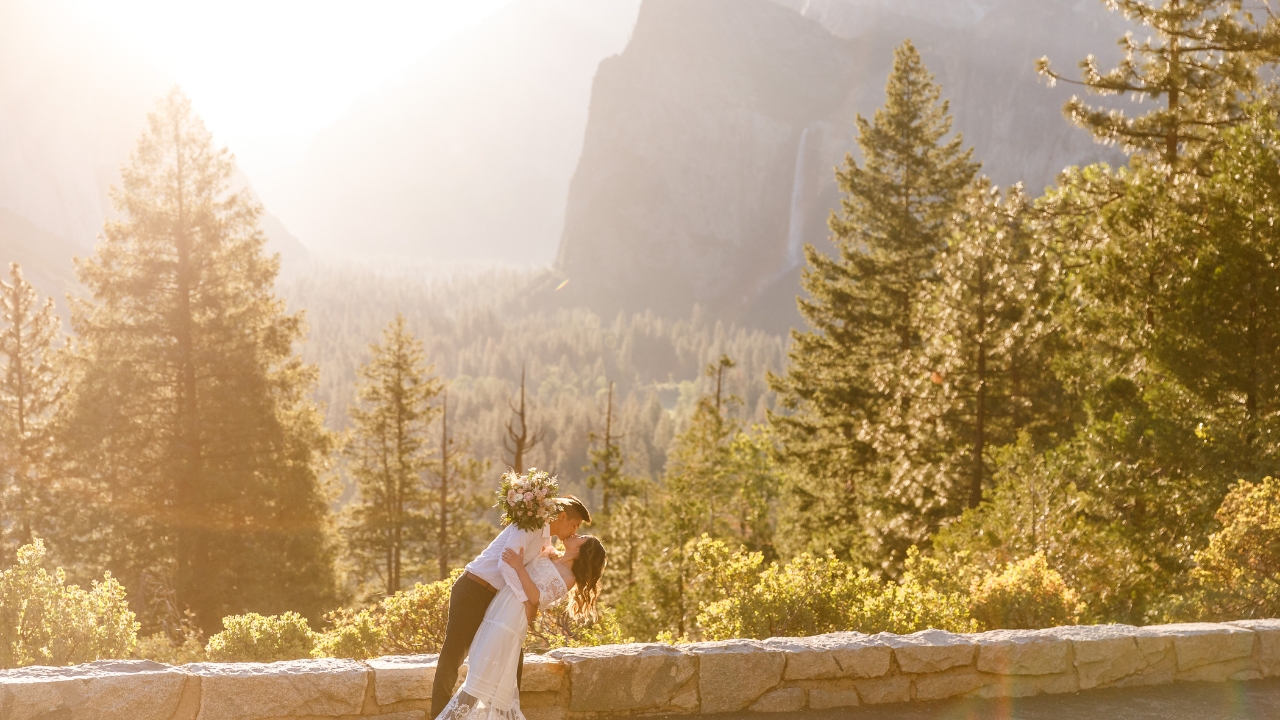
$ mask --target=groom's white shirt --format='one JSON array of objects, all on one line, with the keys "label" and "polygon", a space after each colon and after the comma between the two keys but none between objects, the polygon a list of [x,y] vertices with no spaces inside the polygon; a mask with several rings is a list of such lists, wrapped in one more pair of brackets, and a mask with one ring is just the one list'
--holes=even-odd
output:
[{"label": "groom's white shirt", "polygon": [[551,537],[549,526],[544,525],[540,531],[530,531],[522,530],[512,524],[505,527],[483,552],[472,561],[466,565],[465,570],[479,577],[500,591],[505,587],[510,587],[515,597],[522,603],[528,600],[516,570],[502,560],[502,555],[505,549],[522,550],[524,561],[526,565],[540,555],[544,547],[551,545]]}]

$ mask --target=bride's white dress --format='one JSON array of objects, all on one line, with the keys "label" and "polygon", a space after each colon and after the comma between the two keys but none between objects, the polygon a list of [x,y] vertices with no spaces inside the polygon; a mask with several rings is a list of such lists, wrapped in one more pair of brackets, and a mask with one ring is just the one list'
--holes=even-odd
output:
[{"label": "bride's white dress", "polygon": [[[527,619],[524,604],[516,599],[508,587],[498,593],[490,604],[469,650],[468,672],[464,683],[439,716],[437,720],[525,720],[520,709],[516,673],[518,657],[522,650],[527,628]],[[539,610],[545,610],[567,595],[567,587],[552,560],[543,554],[525,566],[531,578],[539,590]]]}]

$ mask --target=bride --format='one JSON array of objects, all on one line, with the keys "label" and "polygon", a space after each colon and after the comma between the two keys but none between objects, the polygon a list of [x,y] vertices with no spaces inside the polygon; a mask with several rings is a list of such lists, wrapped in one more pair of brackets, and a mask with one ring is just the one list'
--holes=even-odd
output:
[{"label": "bride", "polygon": [[596,537],[575,535],[564,540],[565,552],[558,555],[551,549],[524,565],[523,553],[508,548],[501,558],[518,573],[528,604],[518,601],[509,588],[502,589],[489,606],[469,651],[468,672],[463,685],[440,714],[437,720],[524,720],[519,704],[516,669],[528,627],[539,610],[545,610],[572,592],[568,611],[577,619],[593,616],[599,592],[598,583],[606,561],[606,551]]}]

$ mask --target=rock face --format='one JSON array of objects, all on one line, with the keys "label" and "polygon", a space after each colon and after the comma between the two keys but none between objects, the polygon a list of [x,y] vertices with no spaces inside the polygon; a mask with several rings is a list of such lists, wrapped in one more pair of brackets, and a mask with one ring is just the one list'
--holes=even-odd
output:
[{"label": "rock face", "polygon": [[1106,63],[1123,28],[1100,5],[1062,0],[990,0],[965,11],[945,12],[952,3],[893,3],[874,0],[645,0],[630,43],[621,55],[603,61],[596,76],[582,154],[570,188],[557,268],[568,280],[566,302],[584,302],[605,312],[648,309],[683,317],[695,302],[722,316],[781,331],[794,322],[803,243],[829,251],[827,218],[840,199],[832,171],[855,146],[854,114],[869,116],[882,104],[894,46],[912,37],[952,104],[957,126],[998,183],[1024,181],[1035,194],[1066,165],[1117,156],[1062,120],[1060,109],[1070,91],[1046,88],[1034,75],[1033,59],[1048,52],[1066,69],[1092,51]]},{"label": "rock face", "polygon": [[[1242,680],[1280,676],[1280,620],[1251,620],[1224,624],[1208,623],[1143,627],[1119,625],[1064,627],[1033,631],[996,631],[962,636],[932,629],[907,636],[845,632],[812,637],[722,641],[681,645],[644,644],[560,649],[543,656],[526,655],[520,706],[529,720],[592,720],[605,715],[711,715],[729,712],[776,713],[970,697],[1011,697],[1174,682]],[[146,661],[101,662],[70,668],[30,668],[0,672],[0,718],[6,720],[264,720],[376,717],[386,720],[427,720],[436,655],[382,657],[364,662],[328,659],[272,663],[196,664],[175,668]]]}]

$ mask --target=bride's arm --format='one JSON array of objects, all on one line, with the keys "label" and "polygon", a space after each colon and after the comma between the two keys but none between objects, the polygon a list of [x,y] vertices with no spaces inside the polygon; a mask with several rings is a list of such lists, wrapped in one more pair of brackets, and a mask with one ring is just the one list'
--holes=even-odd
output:
[{"label": "bride's arm", "polygon": [[515,570],[520,580],[521,585],[527,598],[524,604],[528,621],[531,625],[536,616],[540,597],[540,591],[529,574],[523,562],[523,551],[518,551],[508,548],[503,552],[502,559]]}]

